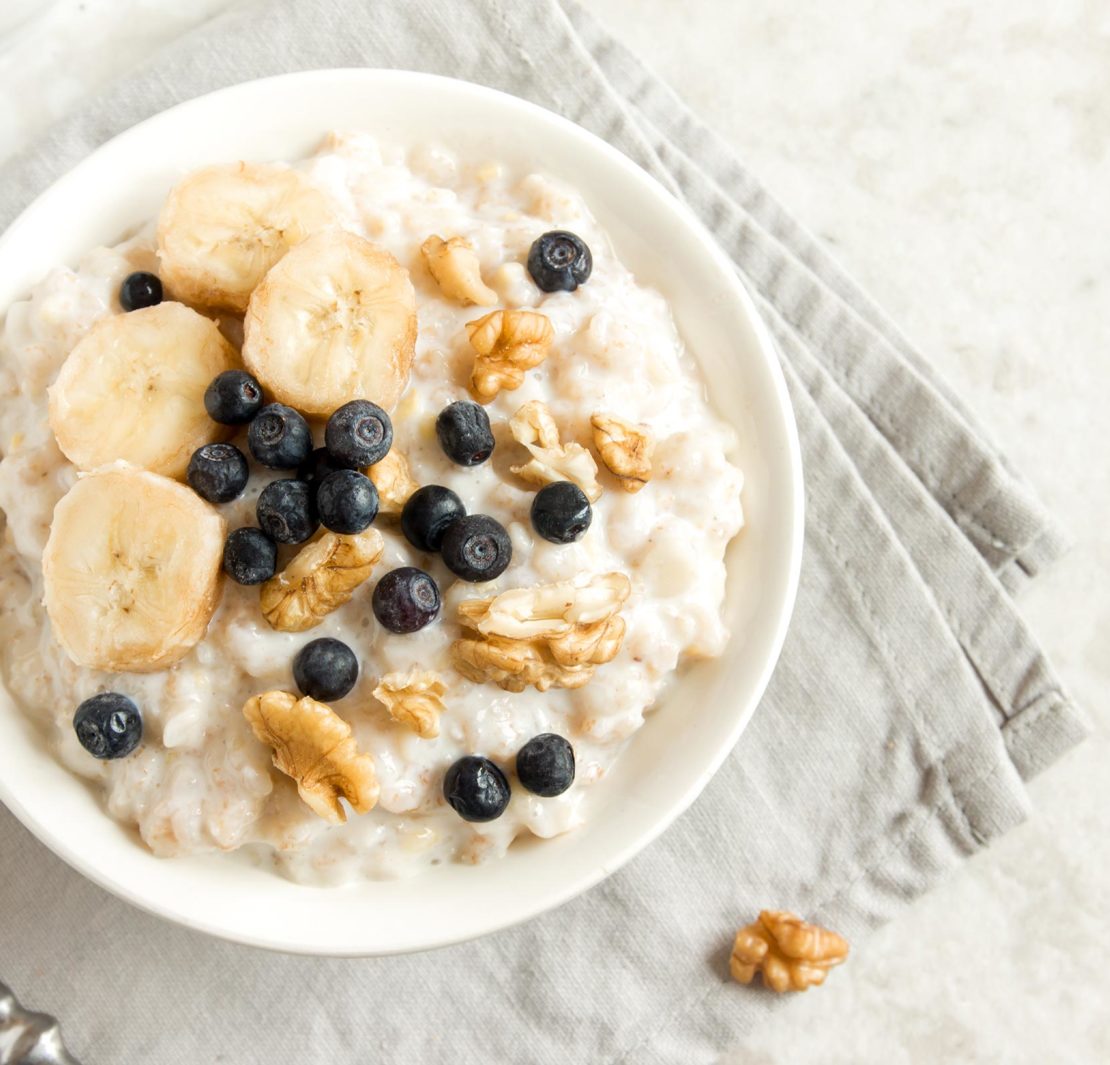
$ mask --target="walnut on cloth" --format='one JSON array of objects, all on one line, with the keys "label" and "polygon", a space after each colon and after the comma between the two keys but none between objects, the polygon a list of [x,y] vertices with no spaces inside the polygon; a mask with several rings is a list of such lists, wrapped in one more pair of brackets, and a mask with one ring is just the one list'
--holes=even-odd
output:
[{"label": "walnut on cloth", "polygon": [[490,403],[502,389],[512,390],[521,386],[526,371],[542,363],[547,356],[554,338],[554,330],[549,319],[538,312],[523,310],[497,310],[466,324],[469,341],[476,354],[470,385],[472,394],[482,403]]},{"label": "walnut on cloth", "polygon": [[431,235],[421,245],[421,252],[428,269],[442,292],[447,298],[464,305],[492,306],[498,302],[498,294],[484,283],[481,276],[479,260],[472,246],[466,239],[457,236],[444,240],[437,235]]},{"label": "walnut on cloth", "polygon": [[531,685],[543,692],[553,687],[579,688],[592,678],[597,666],[612,660],[620,650],[626,625],[619,613],[632,588],[625,574],[613,573],[505,592],[493,598],[461,601],[457,610],[461,625],[471,632],[451,645],[452,662],[460,673],[476,683],[491,682],[508,691],[519,692]]},{"label": "walnut on cloth", "polygon": [[386,516],[395,517],[399,516],[406,502],[419,486],[413,478],[407,460],[402,452],[394,446],[382,460],[364,471],[377,488],[379,503],[379,513]]},{"label": "walnut on cloth", "polygon": [[533,400],[520,407],[509,421],[510,434],[529,451],[531,458],[527,463],[511,467],[511,471],[530,483],[542,485],[559,481],[570,481],[578,485],[591,502],[597,502],[602,490],[597,478],[597,464],[588,450],[576,442],[561,443],[559,429],[545,403]]},{"label": "walnut on cloth", "polygon": [[296,781],[300,797],[318,816],[332,823],[344,823],[347,818],[339,797],[344,797],[357,812],[367,812],[377,803],[379,788],[372,759],[358,750],[349,725],[329,707],[306,696],[300,699],[288,692],[277,690],[251,697],[243,707],[243,713],[258,739],[272,747],[274,766]]},{"label": "walnut on cloth", "polygon": [[330,612],[349,601],[355,588],[367,579],[384,550],[384,540],[377,530],[372,528],[353,536],[329,533],[303,547],[282,572],[260,585],[260,609],[270,626],[278,631],[299,632],[314,627]]},{"label": "walnut on cloth", "polygon": [[591,418],[594,444],[606,467],[615,475],[626,492],[633,493],[640,491],[652,476],[651,461],[656,443],[647,428],[610,414],[594,413]]},{"label": "walnut on cloth", "polygon": [[391,718],[399,724],[407,726],[423,738],[436,738],[439,734],[439,718],[445,707],[444,696],[448,687],[436,672],[414,668],[406,672],[396,672],[384,674],[373,692],[374,697],[386,706]]},{"label": "walnut on cloth", "polygon": [[801,991],[823,983],[829,969],[843,962],[848,954],[849,944],[838,934],[806,922],[792,912],[763,910],[757,921],[740,929],[735,938],[730,960],[730,972],[734,979],[745,984],[751,983],[756,972],[761,972],[764,984],[776,992]]}]

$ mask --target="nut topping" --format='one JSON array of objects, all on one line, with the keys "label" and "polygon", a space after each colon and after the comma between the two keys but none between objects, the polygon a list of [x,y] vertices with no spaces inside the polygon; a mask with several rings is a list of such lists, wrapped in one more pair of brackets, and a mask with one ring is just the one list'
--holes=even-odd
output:
[{"label": "nut topping", "polygon": [[525,371],[539,365],[547,356],[554,337],[554,331],[549,319],[538,312],[522,310],[497,310],[466,325],[469,341],[477,354],[471,378],[471,392],[482,404],[491,402],[502,389],[513,390],[522,384]]},{"label": "nut topping", "polygon": [[445,241],[437,235],[427,237],[421,248],[422,255],[431,274],[446,297],[459,303],[486,306],[495,305],[498,301],[498,294],[483,283],[478,258],[471,245],[466,239],[455,236]]},{"label": "nut topping", "polygon": [[388,516],[399,517],[406,502],[419,486],[412,477],[409,465],[403,453],[394,446],[381,461],[367,468],[366,473],[377,489],[379,500],[379,514]]},{"label": "nut topping", "polygon": [[372,528],[353,536],[328,533],[301,549],[281,573],[260,586],[260,606],[263,615],[272,628],[280,631],[299,632],[313,627],[333,610],[349,601],[355,588],[367,579],[384,550],[384,541],[378,531]]},{"label": "nut topping", "polygon": [[542,485],[559,481],[570,481],[578,485],[591,502],[595,502],[601,496],[601,487],[597,480],[597,464],[588,450],[576,442],[561,443],[558,428],[548,408],[542,402],[534,400],[521,406],[509,421],[510,432],[515,440],[527,448],[532,457],[526,464],[511,467],[512,471],[528,482]]},{"label": "nut topping", "polygon": [[476,634],[456,641],[452,646],[452,660],[459,672],[476,683],[491,682],[509,691],[521,691],[530,684],[542,692],[552,687],[577,688],[591,680],[597,666],[612,660],[619,651],[626,627],[618,612],[630,594],[631,586],[627,576],[615,572],[596,577],[509,591],[492,598],[460,602],[457,614],[462,625]]},{"label": "nut topping", "polygon": [[299,796],[318,816],[332,823],[344,823],[348,817],[339,800],[344,797],[357,812],[365,812],[373,808],[377,801],[379,790],[372,759],[358,750],[349,725],[327,706],[306,696],[300,699],[287,691],[271,691],[253,697],[244,705],[243,712],[258,740],[273,747],[273,765],[297,782]]},{"label": "nut topping", "polygon": [[848,943],[838,934],[806,922],[796,915],[788,912],[763,910],[757,921],[741,929],[736,936],[730,960],[730,972],[734,979],[745,984],[750,983],[757,971],[762,972],[764,985],[779,993],[789,990],[802,991],[824,982],[828,970],[844,961],[848,953]]},{"label": "nut topping", "polygon": [[414,668],[406,673],[395,672],[384,675],[372,695],[386,706],[392,719],[399,724],[405,725],[424,738],[436,738],[439,733],[439,718],[445,707],[443,696],[447,686],[436,672]]},{"label": "nut topping", "polygon": [[645,426],[635,424],[613,415],[595,413],[591,418],[594,444],[607,468],[617,477],[626,492],[633,493],[640,491],[651,477],[652,473],[651,461],[655,446],[655,441]]}]

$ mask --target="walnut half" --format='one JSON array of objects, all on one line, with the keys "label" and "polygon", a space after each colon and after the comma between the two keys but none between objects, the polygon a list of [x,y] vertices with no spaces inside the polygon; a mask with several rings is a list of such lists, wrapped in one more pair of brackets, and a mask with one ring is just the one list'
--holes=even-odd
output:
[{"label": "walnut half", "polygon": [[627,576],[615,572],[594,577],[506,592],[493,598],[462,601],[458,608],[459,621],[474,634],[459,639],[451,646],[452,660],[457,670],[475,683],[492,682],[505,690],[518,692],[531,685],[543,692],[553,687],[576,688],[590,681],[598,665],[611,661],[619,651],[626,628],[619,611],[632,590]]},{"label": "walnut half", "polygon": [[466,324],[469,341],[476,354],[471,380],[471,390],[475,398],[484,403],[490,403],[502,389],[512,390],[521,386],[526,371],[542,363],[547,356],[554,338],[554,331],[549,318],[537,312],[522,310],[498,310]]},{"label": "walnut half", "polygon": [[422,254],[429,271],[446,297],[459,303],[486,306],[496,305],[499,294],[484,284],[481,276],[479,260],[471,244],[462,237],[454,236],[445,241],[436,234],[427,238],[421,247]]},{"label": "walnut half", "polygon": [[789,990],[802,991],[824,982],[828,970],[846,960],[849,944],[838,934],[806,922],[796,915],[785,911],[763,910],[756,922],[740,929],[735,938],[730,960],[730,972],[734,979],[745,984],[750,983],[757,971],[762,972],[764,985],[779,993]]},{"label": "walnut half", "polygon": [[378,493],[380,514],[393,517],[399,516],[406,502],[419,486],[412,477],[411,471],[404,454],[394,446],[381,461],[365,470],[366,474],[374,484]]},{"label": "walnut half", "polygon": [[542,485],[559,481],[571,481],[579,486],[591,502],[596,502],[602,491],[597,478],[597,464],[588,450],[576,442],[561,443],[558,428],[550,411],[544,403],[534,400],[522,405],[509,421],[510,431],[514,439],[529,450],[531,458],[527,463],[511,467],[511,471],[530,483]]},{"label": "walnut half", "polygon": [[325,705],[306,696],[300,699],[286,691],[271,691],[253,697],[244,705],[243,712],[257,738],[273,748],[273,765],[296,781],[300,797],[318,816],[332,823],[344,823],[347,818],[339,798],[344,797],[357,812],[365,812],[373,808],[377,801],[379,790],[373,763],[369,755],[359,753],[348,724]]},{"label": "walnut half", "polygon": [[328,613],[349,601],[355,588],[367,579],[385,549],[380,532],[372,528],[353,536],[328,533],[301,549],[284,570],[260,586],[260,606],[263,615],[272,628],[280,631],[295,632],[305,631],[319,623]]},{"label": "walnut half", "polygon": [[651,461],[655,445],[654,440],[645,426],[635,424],[613,415],[595,413],[591,418],[594,444],[607,468],[617,477],[625,492],[634,493],[640,491],[651,477],[652,473]]},{"label": "walnut half", "polygon": [[407,726],[423,738],[436,738],[439,733],[439,718],[445,707],[443,696],[446,692],[446,685],[436,672],[414,668],[406,673],[395,672],[384,675],[373,693],[374,697],[386,706],[392,719],[399,724]]}]

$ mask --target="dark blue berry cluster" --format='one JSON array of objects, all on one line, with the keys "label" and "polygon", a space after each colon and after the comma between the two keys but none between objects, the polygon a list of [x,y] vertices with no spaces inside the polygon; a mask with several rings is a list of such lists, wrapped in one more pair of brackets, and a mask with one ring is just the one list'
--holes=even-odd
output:
[{"label": "dark blue berry cluster", "polygon": [[[496,819],[504,812],[511,796],[511,787],[505,771],[487,756],[467,755],[454,762],[445,773],[443,792],[445,800],[465,821],[486,822]],[[573,784],[575,773],[574,747],[563,737],[549,732],[532,738],[518,751],[515,762],[516,775],[522,787],[535,794],[545,797],[559,796]]]}]

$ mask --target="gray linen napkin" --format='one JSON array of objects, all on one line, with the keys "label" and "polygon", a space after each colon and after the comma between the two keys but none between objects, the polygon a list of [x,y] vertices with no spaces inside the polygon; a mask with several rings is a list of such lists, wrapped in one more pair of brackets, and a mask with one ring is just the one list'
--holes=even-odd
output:
[{"label": "gray linen napkin", "polygon": [[141,1062],[677,1062],[710,1061],[775,1004],[770,994],[728,983],[725,963],[732,930],[764,905],[796,908],[859,940],[963,859],[1024,818],[1028,801],[1023,783],[1084,736],[1084,726],[1009,597],[1059,553],[1062,544],[1046,512],[919,353],[676,97],[570,0],[383,0],[358,6],[335,0],[275,0],[237,6],[59,125],[0,175],[0,225],[6,225],[36,193],[107,137],[180,100],[249,78],[305,68],[370,65],[430,70],[493,85],[560,112],[609,140],[687,201],[725,247],[777,336],[803,442],[808,508],[803,577],[791,634],[773,682],[742,741],[694,807],[640,858],[585,896],[517,929],[430,954],[375,960],[325,960],[279,956],[210,940],[130,909],[69,870],[0,810],[0,843],[8,872],[0,889],[0,972],[29,1007],[59,1014],[69,1046],[87,1064]]}]

